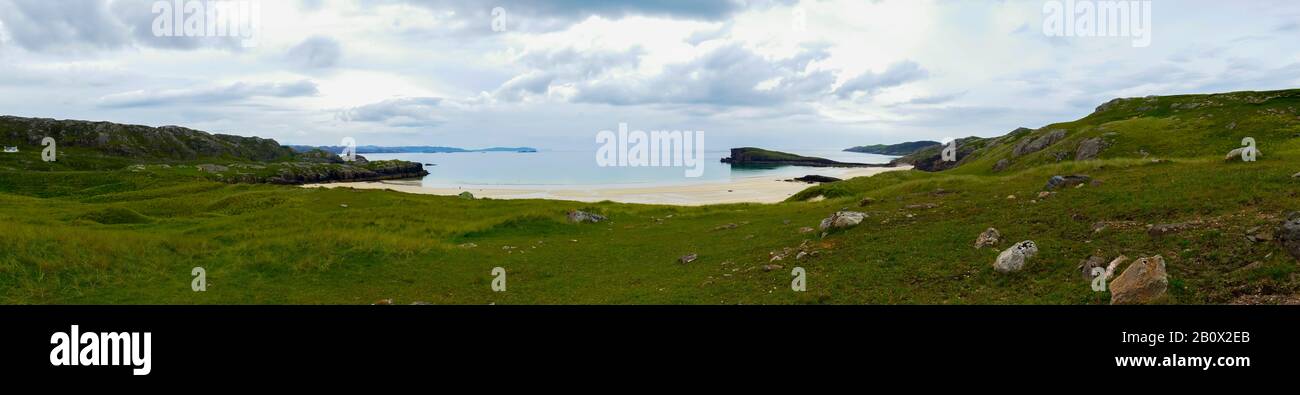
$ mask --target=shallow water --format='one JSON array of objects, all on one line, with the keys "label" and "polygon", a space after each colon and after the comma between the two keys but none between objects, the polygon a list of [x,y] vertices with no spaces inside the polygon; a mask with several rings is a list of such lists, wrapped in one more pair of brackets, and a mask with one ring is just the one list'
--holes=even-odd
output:
[{"label": "shallow water", "polygon": [[[729,155],[729,151],[704,151],[703,175],[694,179],[686,176],[687,167],[601,167],[597,165],[595,151],[541,151],[532,153],[503,152],[360,154],[370,160],[398,159],[434,165],[424,167],[431,173],[421,181],[426,187],[441,187],[475,185],[492,186],[675,185],[724,181],[744,177],[768,176],[793,178],[811,174],[833,175],[839,172],[834,169],[787,166],[772,168],[733,168],[730,164],[721,163],[720,159]],[[895,157],[833,150],[787,150],[792,153],[854,163],[886,163]]]}]

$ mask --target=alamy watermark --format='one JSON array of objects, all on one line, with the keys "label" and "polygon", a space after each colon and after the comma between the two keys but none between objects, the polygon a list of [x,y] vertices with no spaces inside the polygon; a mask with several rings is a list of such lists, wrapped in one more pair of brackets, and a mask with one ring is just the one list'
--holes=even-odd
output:
[{"label": "alamy watermark", "polygon": [[206,292],[207,288],[206,275],[206,270],[202,267],[194,267],[190,273],[194,277],[191,283],[191,288],[193,292]]},{"label": "alamy watermark", "polygon": [[941,161],[946,162],[957,162],[957,139],[953,138],[944,138],[942,141],[942,147],[940,155]]},{"label": "alamy watermark", "polygon": [[491,288],[493,292],[507,292],[506,271],[503,267],[494,267],[491,271],[491,275],[493,278],[491,281]]},{"label": "alamy watermark", "polygon": [[507,29],[507,25],[508,19],[506,9],[498,6],[493,8],[491,11],[492,16],[490,25],[493,32],[505,32]]},{"label": "alamy watermark", "polygon": [[627,123],[620,123],[617,133],[608,130],[597,132],[596,141],[600,146],[596,153],[596,164],[601,167],[686,167],[685,177],[692,178],[702,177],[704,170],[704,131],[655,131],[647,132],[639,130],[629,131]]},{"label": "alamy watermark", "polygon": [[50,137],[43,137],[41,144],[44,148],[42,149],[41,158],[43,162],[53,162],[57,161],[57,144],[54,138]]},{"label": "alamy watermark", "polygon": [[1043,9],[1044,16],[1043,33],[1050,37],[1132,37],[1132,46],[1142,48],[1151,45],[1152,27],[1151,18],[1152,2],[1148,0],[1139,1],[1093,0],[1053,0],[1044,2]]},{"label": "alamy watermark", "polygon": [[161,0],[153,3],[151,10],[155,17],[152,23],[152,32],[155,37],[216,38],[241,38],[241,46],[245,48],[256,47],[260,41],[261,31],[261,3],[255,0]]},{"label": "alamy watermark", "polygon": [[49,343],[53,345],[49,357],[49,362],[54,366],[131,366],[133,374],[139,376],[151,373],[151,332],[81,332],[80,325],[71,325],[68,332],[56,332],[51,335]]},{"label": "alamy watermark", "polygon": [[791,275],[793,278],[791,282],[791,290],[795,292],[807,292],[807,271],[802,267],[796,267],[791,270]]},{"label": "alamy watermark", "polygon": [[1260,154],[1253,137],[1244,137],[1241,144],[1243,147],[1240,151],[1241,160],[1244,162],[1255,162],[1257,158]]},{"label": "alamy watermark", "polygon": [[357,158],[357,143],[355,138],[351,137],[346,137],[341,140],[340,144],[344,149],[338,154],[344,162],[355,162]]}]

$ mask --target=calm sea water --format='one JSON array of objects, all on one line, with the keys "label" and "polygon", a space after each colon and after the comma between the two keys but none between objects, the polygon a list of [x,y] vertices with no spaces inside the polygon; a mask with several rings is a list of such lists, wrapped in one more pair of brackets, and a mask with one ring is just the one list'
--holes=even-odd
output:
[{"label": "calm sea water", "polygon": [[[450,187],[470,185],[495,186],[552,186],[621,185],[676,185],[705,182],[716,182],[742,177],[768,176],[792,178],[812,174],[834,176],[840,173],[841,169],[787,166],[765,169],[735,168],[719,160],[729,155],[729,151],[705,151],[703,175],[697,178],[685,177],[685,167],[598,167],[594,151],[540,151],[533,153],[520,153],[510,152],[361,154],[370,160],[398,159],[434,165],[425,167],[430,173],[423,181],[423,185],[429,187]],[[782,150],[802,155],[820,157],[844,162],[865,163],[886,163],[895,157],[833,150]]]}]

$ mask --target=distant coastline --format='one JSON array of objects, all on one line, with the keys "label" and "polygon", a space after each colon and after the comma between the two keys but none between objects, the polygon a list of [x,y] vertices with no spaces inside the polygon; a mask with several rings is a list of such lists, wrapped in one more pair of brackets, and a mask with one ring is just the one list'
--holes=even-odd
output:
[{"label": "distant coastline", "polygon": [[[462,153],[485,152],[508,152],[531,153],[539,152],[537,149],[529,147],[496,147],[477,149],[467,149],[455,147],[435,146],[384,146],[367,145],[356,147],[356,154],[395,153]],[[320,146],[298,145],[286,145],[292,149],[299,152],[306,152],[317,149],[325,150],[331,152],[340,152],[345,148],[342,146]]]}]

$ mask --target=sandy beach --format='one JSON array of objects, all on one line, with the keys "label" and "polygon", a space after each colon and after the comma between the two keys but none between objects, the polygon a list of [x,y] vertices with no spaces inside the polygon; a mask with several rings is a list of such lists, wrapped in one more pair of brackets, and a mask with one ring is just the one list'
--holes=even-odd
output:
[{"label": "sandy beach", "polygon": [[[656,204],[691,206],[733,203],[778,203],[812,185],[806,183],[784,181],[785,177],[765,176],[735,178],[728,181],[705,182],[681,185],[644,186],[626,185],[595,186],[589,185],[537,186],[493,186],[471,185],[456,187],[424,187],[419,179],[319,184],[308,184],[303,187],[319,187],[330,188],[347,187],[359,189],[386,189],[408,193],[444,195],[456,195],[467,191],[480,198],[507,199],[547,199],[589,202],[610,201],[629,203]],[[888,171],[907,170],[909,166],[884,168],[829,168],[810,170],[809,173],[846,179],[870,176]]]}]

